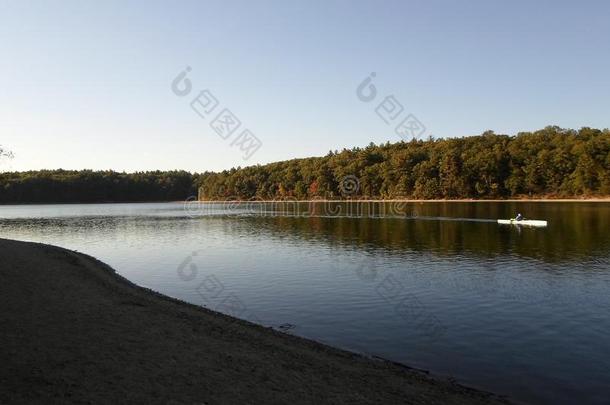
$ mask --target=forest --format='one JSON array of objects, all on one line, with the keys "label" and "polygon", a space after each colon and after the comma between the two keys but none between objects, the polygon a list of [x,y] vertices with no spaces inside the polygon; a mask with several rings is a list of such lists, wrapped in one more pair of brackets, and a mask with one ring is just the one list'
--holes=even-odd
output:
[{"label": "forest", "polygon": [[572,197],[610,195],[610,131],[587,128],[576,130],[548,127],[534,132],[522,132],[515,136],[501,135],[488,131],[478,136],[455,138],[416,140],[333,151],[322,157],[299,159],[229,170],[218,173],[206,172],[200,176],[199,196],[201,200],[234,199],[278,199],[285,198],[308,199],[315,198],[428,199],[546,197]]},{"label": "forest", "polygon": [[123,173],[112,171],[93,171],[49,170],[0,173],[0,203],[122,202],[183,200],[198,193],[200,200],[247,199],[360,199],[427,199],[551,197],[589,197],[610,195],[610,131],[587,128],[576,130],[548,127],[534,132],[523,132],[514,136],[502,135],[489,131],[477,136],[420,140],[381,144],[329,152],[326,156],[297,159],[216,172],[192,173],[184,171]]},{"label": "forest", "polygon": [[197,193],[196,176],[186,171],[173,171],[165,172],[159,171],[128,173],[123,173],[112,171],[95,171],[87,170],[77,171],[60,169],[22,172],[10,172],[0,173],[0,204],[39,203],[76,203],[115,202],[176,201],[183,200]]}]

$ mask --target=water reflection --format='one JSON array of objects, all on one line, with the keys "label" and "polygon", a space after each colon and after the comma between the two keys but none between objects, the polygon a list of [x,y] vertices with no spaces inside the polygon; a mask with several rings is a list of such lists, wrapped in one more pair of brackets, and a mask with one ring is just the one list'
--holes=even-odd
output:
[{"label": "water reflection", "polygon": [[[404,203],[398,208],[390,203],[368,203],[365,208],[357,208],[355,203],[335,203],[289,205],[275,204],[272,211],[262,205],[251,208],[252,222],[269,233],[325,242],[332,246],[341,245],[353,245],[365,249],[371,247],[402,251],[409,250],[433,252],[442,255],[466,254],[484,256],[504,254],[514,254],[551,261],[570,260],[580,260],[584,257],[605,256],[610,249],[610,235],[607,231],[610,221],[610,204],[588,203]],[[525,212],[530,218],[543,218],[550,223],[546,228],[531,228],[515,226],[501,226],[494,221],[498,218],[510,218],[516,211]]]}]

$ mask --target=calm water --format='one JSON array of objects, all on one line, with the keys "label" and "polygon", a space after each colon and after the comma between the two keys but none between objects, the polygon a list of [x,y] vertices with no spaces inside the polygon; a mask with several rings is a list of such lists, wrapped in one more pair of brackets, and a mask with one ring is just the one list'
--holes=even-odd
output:
[{"label": "calm water", "polygon": [[[49,243],[88,253],[106,262],[130,280],[166,294],[277,328],[344,348],[390,359],[458,378],[460,382],[504,394],[518,400],[536,403],[609,403],[610,390],[610,203],[485,203],[356,204],[229,205],[212,204],[185,208],[183,204],[140,204],[13,206],[0,207],[0,237]],[[549,220],[548,228],[523,228],[499,225],[485,219],[510,218],[517,210],[532,218]]]}]

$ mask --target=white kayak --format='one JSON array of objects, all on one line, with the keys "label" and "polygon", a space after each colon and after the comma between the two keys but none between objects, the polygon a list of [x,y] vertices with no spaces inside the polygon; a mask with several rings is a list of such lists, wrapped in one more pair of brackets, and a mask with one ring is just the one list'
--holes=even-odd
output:
[{"label": "white kayak", "polygon": [[500,224],[508,224],[521,225],[532,226],[543,227],[547,226],[547,221],[541,220],[529,220],[525,219],[521,220],[511,219],[499,219],[496,221]]}]

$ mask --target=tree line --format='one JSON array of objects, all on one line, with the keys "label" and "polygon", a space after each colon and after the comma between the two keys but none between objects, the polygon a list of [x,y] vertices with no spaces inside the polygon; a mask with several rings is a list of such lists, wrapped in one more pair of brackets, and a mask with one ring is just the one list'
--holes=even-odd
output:
[{"label": "tree line", "polygon": [[388,143],[329,152],[326,156],[292,160],[228,170],[217,173],[208,172],[201,174],[199,194],[201,200],[213,200],[230,198],[243,199],[320,198],[431,199],[536,197],[546,196],[563,197],[610,195],[610,131],[587,128],[576,130],[548,127],[534,132],[522,132],[515,136],[501,135],[488,131],[478,136],[440,139],[414,140],[408,142]]},{"label": "tree line", "polygon": [[539,197],[569,197],[610,195],[610,131],[587,128],[576,130],[549,127],[533,132],[522,132],[515,136],[501,135],[488,131],[478,136],[398,142],[329,152],[326,156],[306,158],[200,174],[183,171],[156,171],[129,173],[110,171],[49,170],[0,173],[0,203],[127,202],[183,200],[198,193],[200,200],[242,199],[288,199],[345,198],[398,199],[402,198],[429,199]]},{"label": "tree line", "polygon": [[197,193],[197,175],[184,171],[156,171],[129,173],[124,173],[112,171],[98,171],[84,170],[80,171],[60,170],[49,170],[0,173],[0,203],[8,204],[31,203],[60,203],[127,202],[162,201],[174,201],[183,200]]}]

